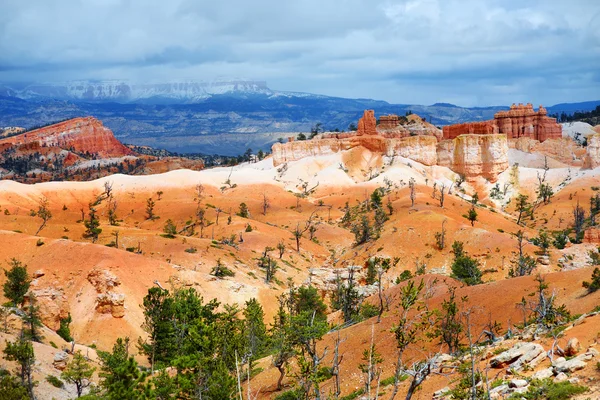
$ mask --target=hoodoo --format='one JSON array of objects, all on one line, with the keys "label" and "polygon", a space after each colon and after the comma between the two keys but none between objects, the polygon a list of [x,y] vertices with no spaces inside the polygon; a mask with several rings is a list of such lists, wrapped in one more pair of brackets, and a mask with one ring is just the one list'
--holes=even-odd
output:
[{"label": "hoodoo", "polygon": [[509,140],[524,137],[531,138],[542,142],[548,139],[558,139],[562,137],[562,129],[555,119],[547,116],[547,111],[541,104],[538,111],[534,111],[532,103],[525,104],[527,105],[519,104],[517,105],[513,104],[508,111],[502,111],[495,114],[493,120],[452,125],[443,127],[443,135],[444,139],[453,139],[462,134],[474,134],[478,135],[489,134],[505,134]]}]

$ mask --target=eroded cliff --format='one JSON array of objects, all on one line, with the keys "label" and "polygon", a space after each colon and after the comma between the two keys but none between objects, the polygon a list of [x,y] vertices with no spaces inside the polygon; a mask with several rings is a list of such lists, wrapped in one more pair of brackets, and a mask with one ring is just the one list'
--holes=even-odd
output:
[{"label": "eroded cliff", "polygon": [[76,118],[30,131],[25,133],[0,140],[0,146],[7,144],[10,145],[18,145],[37,144],[43,147],[58,147],[64,149],[71,149],[80,153],[86,153],[98,155],[103,158],[120,157],[133,154],[133,152],[114,137],[113,132],[108,128],[103,126],[102,122],[95,118],[91,117]]}]

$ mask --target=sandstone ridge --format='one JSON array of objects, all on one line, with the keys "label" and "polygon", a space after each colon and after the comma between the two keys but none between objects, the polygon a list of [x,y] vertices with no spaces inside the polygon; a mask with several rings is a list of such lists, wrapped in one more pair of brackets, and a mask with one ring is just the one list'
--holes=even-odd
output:
[{"label": "sandstone ridge", "polygon": [[75,118],[55,124],[47,126],[0,140],[0,148],[3,145],[38,145],[42,147],[57,147],[65,149],[72,149],[78,152],[94,154],[104,158],[116,157],[120,157],[134,154],[131,150],[125,146],[115,138],[112,131],[103,125],[101,121],[93,117],[85,117],[83,118]]},{"label": "sandstone ridge", "polygon": [[542,142],[548,139],[558,139],[562,137],[562,127],[557,123],[555,118],[548,117],[546,109],[541,104],[537,112],[534,110],[532,104],[529,103],[525,105],[521,104],[517,105],[513,104],[508,111],[502,111],[495,114],[493,120],[452,125],[443,127],[443,137],[446,139],[453,139],[458,136],[464,134],[473,134],[477,135],[494,134],[504,134],[510,139],[515,139],[523,137],[527,137]]},{"label": "sandstone ridge", "polygon": [[[308,157],[330,155],[357,147],[363,147],[371,151],[388,157],[399,156],[411,159],[427,166],[439,165],[447,167],[469,179],[481,176],[493,182],[497,179],[497,175],[508,168],[508,144],[506,136],[498,134],[474,135],[463,135],[453,139],[438,142],[439,136],[419,117],[413,114],[408,117],[386,116],[381,118],[379,126],[377,126],[373,110],[366,110],[363,116],[358,123],[357,133],[323,134],[311,140],[295,141],[291,138],[287,143],[275,143],[272,148],[274,166]],[[399,122],[400,118],[410,122],[404,125]],[[416,134],[410,130],[421,132]]]}]

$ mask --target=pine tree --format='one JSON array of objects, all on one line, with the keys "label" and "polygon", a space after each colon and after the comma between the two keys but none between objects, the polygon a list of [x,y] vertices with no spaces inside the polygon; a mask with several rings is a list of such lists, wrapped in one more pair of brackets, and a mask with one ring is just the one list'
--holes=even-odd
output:
[{"label": "pine tree", "polygon": [[61,376],[66,382],[76,385],[77,397],[81,397],[83,390],[91,384],[90,378],[91,378],[96,368],[91,366],[79,350],[74,355],[72,361],[68,363],[64,371],[62,372]]},{"label": "pine tree", "polygon": [[150,398],[148,393],[149,389],[145,384],[146,374],[140,371],[138,364],[133,357],[130,357],[115,367],[112,374],[106,377],[103,383],[105,390],[105,398],[108,400],[120,400],[124,399],[133,400],[145,400]]},{"label": "pine tree", "polygon": [[38,342],[42,341],[43,337],[39,329],[42,325],[42,324],[39,312],[39,308],[36,297],[33,293],[30,293],[29,297],[29,301],[24,311],[25,311],[23,318],[24,323],[28,326],[24,333],[27,338],[33,341]]},{"label": "pine tree", "polygon": [[30,398],[26,387],[19,382],[15,377],[11,376],[9,372],[0,368],[0,400],[30,400]]},{"label": "pine tree", "polygon": [[27,389],[28,397],[34,399],[33,388],[37,384],[33,380],[32,372],[35,361],[34,349],[30,341],[26,340],[22,334],[15,342],[7,342],[4,351],[5,359],[9,361],[15,361],[18,366],[17,373],[20,378],[21,384]]},{"label": "pine tree", "polygon": [[9,264],[11,266],[10,270],[5,270],[4,272],[7,279],[3,286],[4,296],[11,301],[15,308],[23,303],[25,295],[29,289],[31,281],[27,273],[26,267],[21,262],[14,258],[12,258]]},{"label": "pine tree", "polygon": [[99,235],[102,231],[100,227],[100,222],[96,214],[96,210],[91,203],[89,206],[88,219],[84,221],[84,223],[86,230],[83,235],[84,237],[92,240],[92,243],[95,243],[98,239]]},{"label": "pine tree", "polygon": [[245,308],[243,312],[244,318],[244,333],[246,341],[245,347],[246,349],[246,354],[251,355],[250,359],[258,359],[262,357],[267,347],[268,341],[264,319],[264,312],[262,306],[254,297],[245,303]]},{"label": "pine tree", "polygon": [[168,291],[157,287],[153,287],[148,290],[148,294],[143,298],[143,307],[145,319],[142,327],[148,334],[148,338],[145,342],[140,338],[138,341],[138,347],[142,354],[146,355],[153,371],[156,364],[162,365],[167,364],[172,359],[175,349],[174,329],[172,321],[173,311],[173,300]]}]

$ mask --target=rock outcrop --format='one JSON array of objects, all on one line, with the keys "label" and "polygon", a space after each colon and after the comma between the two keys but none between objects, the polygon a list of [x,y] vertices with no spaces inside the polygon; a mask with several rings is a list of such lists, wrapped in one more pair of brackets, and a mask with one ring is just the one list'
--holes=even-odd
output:
[{"label": "rock outcrop", "polygon": [[468,179],[472,179],[478,176],[482,176],[492,182],[495,182],[499,174],[508,168],[508,145],[506,136],[498,134],[493,134],[489,135],[462,135],[452,140],[446,140],[439,143],[437,147],[438,161],[438,165],[448,167],[457,173],[462,174]]},{"label": "rock outcrop", "polygon": [[590,169],[597,168],[600,164],[600,133],[588,137],[586,152],[583,163],[583,168]]},{"label": "rock outcrop", "polygon": [[437,139],[432,136],[412,136],[396,138],[386,138],[378,135],[364,136],[364,135],[338,138],[327,138],[304,141],[294,141],[286,143],[277,143],[272,146],[273,162],[276,166],[286,162],[295,161],[307,157],[333,154],[361,146],[371,151],[380,153],[390,157],[394,155],[412,159],[426,165],[435,165],[437,161],[436,149]]},{"label": "rock outcrop", "polygon": [[95,154],[103,158],[120,157],[127,155],[133,155],[132,151],[115,138],[111,130],[103,125],[100,121],[92,117],[87,117],[83,118],[77,118],[65,121],[6,138],[0,140],[0,146],[5,144],[16,145],[25,145],[35,143],[43,147],[58,147],[64,149],[72,149],[77,152]]},{"label": "rock outcrop", "polygon": [[115,318],[122,318],[124,315],[124,304],[125,298],[124,294],[115,292],[114,289],[121,284],[118,277],[106,270],[93,269],[87,276],[88,281],[93,285],[98,294],[96,300],[96,311],[103,314],[110,314]]},{"label": "rock outcrop", "polygon": [[443,135],[444,139],[452,139],[464,134],[484,135],[495,134],[503,134],[510,138],[528,137],[543,142],[548,139],[558,139],[562,137],[562,129],[555,119],[547,116],[547,110],[541,105],[537,111],[534,110],[532,104],[529,103],[525,105],[521,104],[517,105],[513,104],[508,111],[502,111],[495,114],[493,120],[446,126],[443,129]]},{"label": "rock outcrop", "polygon": [[47,287],[45,288],[32,288],[25,298],[27,304],[32,293],[34,296],[40,311],[40,318],[44,325],[55,331],[60,328],[60,320],[68,318],[69,312],[69,308],[67,299],[62,288]]},{"label": "rock outcrop", "polygon": [[547,156],[555,160],[568,165],[581,166],[585,157],[586,151],[584,148],[569,138],[556,138],[548,139],[543,142],[527,137],[522,137],[517,139],[509,141],[509,147],[529,153],[536,153]]},{"label": "rock outcrop", "polygon": [[377,135],[377,121],[374,114],[374,110],[365,110],[363,116],[359,119],[358,124],[357,135],[361,136],[364,135]]},{"label": "rock outcrop", "polygon": [[[438,142],[440,134],[438,129],[422,120],[419,116],[413,114],[406,117],[399,117],[392,115],[381,117],[382,122],[377,128],[373,110],[366,110],[359,122],[357,134],[347,133],[324,134],[310,140],[298,141],[290,140],[286,143],[275,143],[272,148],[274,166],[308,157],[329,155],[361,146],[372,152],[381,154],[389,157],[398,156],[411,159],[427,166],[438,165],[447,167],[469,179],[481,176],[493,182],[497,179],[497,175],[508,168],[508,147],[506,135],[497,134],[477,135],[462,135],[450,140]],[[400,123],[401,118],[406,123]]]},{"label": "rock outcrop", "polygon": [[510,349],[505,351],[490,359],[490,365],[494,368],[504,368],[508,367],[517,371],[522,369],[526,366],[531,368],[536,366],[547,357],[543,347],[540,344],[527,342],[518,342]]}]

